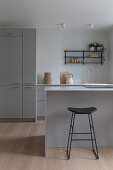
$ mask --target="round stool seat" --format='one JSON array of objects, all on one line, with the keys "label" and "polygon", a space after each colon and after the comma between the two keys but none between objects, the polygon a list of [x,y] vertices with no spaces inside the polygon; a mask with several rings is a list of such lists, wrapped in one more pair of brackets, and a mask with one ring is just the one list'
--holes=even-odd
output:
[{"label": "round stool seat", "polygon": [[97,111],[98,110],[94,107],[82,108],[78,108],[68,107],[68,110],[72,112],[75,112],[77,114],[89,114]]}]

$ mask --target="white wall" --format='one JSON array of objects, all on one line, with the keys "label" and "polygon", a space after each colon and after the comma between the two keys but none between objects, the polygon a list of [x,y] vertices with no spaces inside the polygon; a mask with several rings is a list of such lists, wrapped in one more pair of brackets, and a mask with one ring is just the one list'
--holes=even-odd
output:
[{"label": "white wall", "polygon": [[113,31],[112,29],[109,33],[109,82],[113,82]]},{"label": "white wall", "polygon": [[82,66],[84,65],[64,65],[64,51],[65,49],[74,50],[84,50],[88,49],[88,45],[90,42],[97,41],[102,42],[105,46],[107,49],[108,47],[109,34],[107,32],[103,32],[83,31],[73,31],[75,30],[67,31],[68,30],[63,31],[55,29],[52,30],[48,29],[38,30],[37,28],[37,71],[38,83],[42,83],[43,77],[44,72],[48,72],[48,71],[52,72],[53,83],[59,83],[60,76],[60,72],[63,71],[68,71],[74,74],[74,77],[75,83],[88,81],[89,78],[86,72],[87,68],[91,68],[93,72],[93,78],[95,82],[108,82],[108,57],[106,53],[105,56],[106,60],[105,63],[101,66],[100,64],[96,64],[90,65],[89,64]]}]

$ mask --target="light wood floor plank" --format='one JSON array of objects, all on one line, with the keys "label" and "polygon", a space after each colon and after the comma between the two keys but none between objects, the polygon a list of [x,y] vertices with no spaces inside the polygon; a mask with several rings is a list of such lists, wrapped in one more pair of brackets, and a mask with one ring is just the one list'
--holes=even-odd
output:
[{"label": "light wood floor plank", "polygon": [[96,160],[94,155],[90,148],[72,148],[71,156],[71,160],[67,160],[66,152],[66,148],[54,148],[48,149],[48,157],[44,157],[44,148],[45,142],[44,144],[45,138],[44,134],[45,132],[45,126],[44,121],[39,121],[36,123],[0,123],[0,170],[113,170],[113,147],[99,147],[99,153],[100,159]]}]

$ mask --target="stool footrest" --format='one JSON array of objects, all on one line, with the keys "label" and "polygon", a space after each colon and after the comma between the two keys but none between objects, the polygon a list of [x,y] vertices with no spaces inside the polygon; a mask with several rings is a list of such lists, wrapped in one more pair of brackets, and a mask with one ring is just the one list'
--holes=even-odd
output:
[{"label": "stool footrest", "polygon": [[90,141],[95,139],[72,139],[72,141],[80,141],[84,140],[85,141]]},{"label": "stool footrest", "polygon": [[69,133],[72,134],[92,134],[90,133]]}]

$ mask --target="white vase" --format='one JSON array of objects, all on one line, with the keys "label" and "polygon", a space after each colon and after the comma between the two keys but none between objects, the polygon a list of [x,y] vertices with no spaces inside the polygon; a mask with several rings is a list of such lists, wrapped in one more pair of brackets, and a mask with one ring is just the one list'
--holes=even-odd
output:
[{"label": "white vase", "polygon": [[90,51],[95,51],[95,48],[94,47],[90,47]]},{"label": "white vase", "polygon": [[101,51],[102,48],[101,47],[97,47],[97,51]]}]

